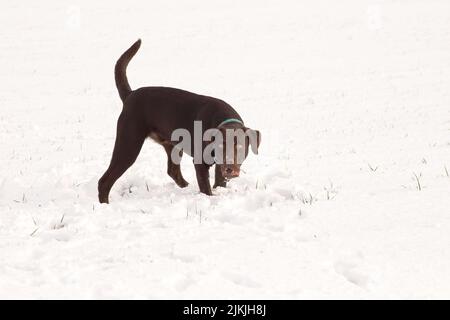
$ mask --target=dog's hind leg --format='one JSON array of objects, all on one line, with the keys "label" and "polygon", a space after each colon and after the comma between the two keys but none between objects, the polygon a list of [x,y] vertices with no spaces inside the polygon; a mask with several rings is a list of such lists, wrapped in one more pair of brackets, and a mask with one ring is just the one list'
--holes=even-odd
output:
[{"label": "dog's hind leg", "polygon": [[225,178],[222,175],[220,168],[220,166],[216,164],[215,167],[215,182],[213,188],[219,187],[223,187],[225,188],[227,183]]},{"label": "dog's hind leg", "polygon": [[[177,164],[173,162],[172,157],[172,152],[174,148],[174,146],[168,143],[164,143],[163,146],[167,154],[168,159],[167,166],[167,172],[169,176],[173,179],[178,186],[182,188],[187,187],[188,183],[183,177],[181,171],[180,164]],[[180,150],[179,153],[180,160],[181,160],[182,154],[182,150]]]},{"label": "dog's hind leg", "polygon": [[141,149],[146,137],[145,132],[132,125],[128,125],[120,116],[118,123],[116,140],[110,166],[98,182],[98,195],[100,203],[109,203],[109,193],[112,187],[117,180],[135,161]]}]

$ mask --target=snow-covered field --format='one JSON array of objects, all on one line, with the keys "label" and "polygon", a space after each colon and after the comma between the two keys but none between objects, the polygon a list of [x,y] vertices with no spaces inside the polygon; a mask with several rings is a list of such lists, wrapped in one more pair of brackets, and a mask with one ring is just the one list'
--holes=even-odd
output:
[{"label": "snow-covered field", "polygon": [[[0,37],[0,298],[391,298],[450,298],[450,4],[449,0],[395,1],[360,0],[326,1],[71,1],[2,2]],[[263,132],[259,157],[251,154],[244,164],[245,173],[211,197],[199,194],[191,159],[185,156],[181,167],[190,187],[180,190],[166,173],[166,157],[163,148],[148,141],[134,166],[113,187],[110,206],[98,204],[96,184],[109,162],[115,136],[115,123],[122,108],[112,75],[116,59],[140,36],[144,43],[127,70],[132,88],[149,85],[172,86],[225,99],[239,111],[247,125]]]}]

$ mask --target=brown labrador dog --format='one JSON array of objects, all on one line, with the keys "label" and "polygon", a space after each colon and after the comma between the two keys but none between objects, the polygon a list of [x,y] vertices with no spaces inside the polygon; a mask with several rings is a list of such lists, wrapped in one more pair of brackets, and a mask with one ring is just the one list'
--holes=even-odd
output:
[{"label": "brown labrador dog", "polygon": [[[115,144],[110,165],[98,183],[99,201],[103,203],[108,203],[110,190],[119,177],[134,163],[146,138],[149,137],[163,146],[168,156],[167,173],[180,188],[188,185],[181,173],[179,161],[175,161],[172,155],[177,154],[180,159],[183,152],[193,156],[192,148],[181,149],[176,147],[178,142],[172,140],[172,135],[175,130],[180,129],[194,135],[196,121],[201,121],[201,135],[209,129],[216,128],[219,132],[241,130],[253,133],[257,140],[254,144],[247,138],[243,143],[234,138],[224,138],[222,148],[227,148],[231,143],[231,149],[245,149],[244,160],[247,156],[249,147],[256,153],[261,140],[261,136],[259,131],[246,128],[241,117],[230,105],[223,101],[215,98],[196,94],[178,89],[166,87],[145,87],[132,91],[126,77],[126,69],[129,62],[139,49],[141,44],[140,38],[120,57],[115,66],[115,80],[120,97],[123,102],[123,109],[118,119]],[[212,195],[209,179],[209,168],[215,163],[215,180],[214,187],[225,187],[228,179],[239,176],[240,167],[242,162],[235,157],[230,160],[216,156],[214,163],[202,161],[194,162],[197,180],[200,191],[205,194]],[[202,151],[208,145],[208,141],[200,143]]]}]

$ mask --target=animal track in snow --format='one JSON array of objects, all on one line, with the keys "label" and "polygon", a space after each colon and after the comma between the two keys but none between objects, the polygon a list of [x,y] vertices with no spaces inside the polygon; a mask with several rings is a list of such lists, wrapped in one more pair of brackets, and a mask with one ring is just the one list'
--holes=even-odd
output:
[{"label": "animal track in snow", "polygon": [[228,280],[236,284],[237,285],[243,286],[251,288],[256,288],[260,287],[260,284],[248,277],[240,274],[228,272],[224,271],[223,273],[222,271],[222,276]]},{"label": "animal track in snow", "polygon": [[363,259],[361,255],[351,256],[340,259],[336,262],[335,261],[334,267],[335,271],[341,275],[346,278],[346,280],[360,287],[365,288],[369,281],[369,277],[363,269],[361,265]]}]

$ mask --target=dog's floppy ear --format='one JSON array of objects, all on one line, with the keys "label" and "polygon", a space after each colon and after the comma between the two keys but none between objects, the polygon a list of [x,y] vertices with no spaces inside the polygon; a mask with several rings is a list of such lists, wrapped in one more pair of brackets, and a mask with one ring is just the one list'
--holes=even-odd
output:
[{"label": "dog's floppy ear", "polygon": [[258,154],[258,150],[261,142],[261,135],[260,131],[251,129],[248,128],[246,131],[246,136],[247,142],[250,146],[253,152],[253,153]]}]

